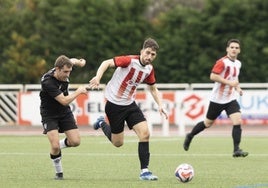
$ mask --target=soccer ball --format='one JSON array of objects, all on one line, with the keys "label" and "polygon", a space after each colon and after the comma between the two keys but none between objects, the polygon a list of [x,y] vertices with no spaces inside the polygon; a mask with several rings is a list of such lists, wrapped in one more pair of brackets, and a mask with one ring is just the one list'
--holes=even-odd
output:
[{"label": "soccer ball", "polygon": [[193,167],[190,164],[184,163],[182,164],[181,164],[176,168],[175,172],[175,176],[179,181],[184,183],[188,182],[192,180],[194,176],[194,171]]}]

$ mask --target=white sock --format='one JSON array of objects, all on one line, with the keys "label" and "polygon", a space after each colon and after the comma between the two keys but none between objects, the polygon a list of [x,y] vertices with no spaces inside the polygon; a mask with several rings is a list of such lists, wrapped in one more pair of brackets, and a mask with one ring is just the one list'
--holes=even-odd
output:
[{"label": "white sock", "polygon": [[141,169],[141,173],[148,172],[149,171],[148,168],[143,168],[145,169]]},{"label": "white sock", "polygon": [[53,165],[55,168],[55,172],[58,173],[62,173],[63,171],[63,170],[61,162],[61,157],[59,157],[55,159],[52,159]]},{"label": "white sock", "polygon": [[66,148],[67,147],[65,143],[65,139],[66,139],[67,138],[62,139],[59,141],[60,147],[60,149]]}]

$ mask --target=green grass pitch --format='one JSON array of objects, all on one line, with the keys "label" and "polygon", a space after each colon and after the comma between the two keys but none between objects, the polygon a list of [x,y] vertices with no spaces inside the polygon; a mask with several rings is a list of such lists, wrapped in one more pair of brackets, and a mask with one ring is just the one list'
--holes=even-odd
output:
[{"label": "green grass pitch", "polygon": [[[150,170],[159,177],[159,181],[143,181],[139,180],[139,164],[137,152],[137,137],[133,136],[126,136],[124,145],[119,148],[112,146],[104,136],[82,136],[80,146],[75,148],[69,148],[62,150],[63,158],[64,180],[60,181],[53,179],[54,175],[54,169],[51,161],[49,157],[49,144],[46,136],[41,135],[39,136],[0,136],[0,187],[15,188],[37,188],[42,187],[55,188],[59,187],[70,188],[90,187],[95,188],[158,188],[176,188],[180,187],[195,188],[239,188],[268,187],[268,137],[252,137],[254,136],[243,137],[241,147],[250,153],[248,157],[244,158],[232,158],[232,139],[229,137],[208,137],[200,136],[195,138],[192,143],[190,150],[186,152],[182,149],[183,137],[152,137],[150,144],[151,159],[150,162]],[[182,163],[189,163],[194,167],[195,175],[192,181],[188,183],[181,183],[175,178],[174,173],[175,168]]]}]

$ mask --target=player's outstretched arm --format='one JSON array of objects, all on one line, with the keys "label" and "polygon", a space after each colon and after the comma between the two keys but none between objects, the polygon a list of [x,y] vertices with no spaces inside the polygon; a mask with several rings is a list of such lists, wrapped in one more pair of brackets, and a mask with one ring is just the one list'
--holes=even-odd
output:
[{"label": "player's outstretched arm", "polygon": [[115,67],[115,65],[113,59],[110,59],[103,61],[99,67],[97,71],[96,76],[93,77],[89,82],[89,87],[92,89],[99,89],[100,81],[105,71],[110,67]]},{"label": "player's outstretched arm", "polygon": [[82,85],[80,86],[72,93],[66,96],[62,95],[64,94],[62,93],[54,98],[57,100],[60,104],[61,104],[65,106],[69,105],[72,101],[76,99],[80,94],[87,94],[89,87],[88,85]]}]

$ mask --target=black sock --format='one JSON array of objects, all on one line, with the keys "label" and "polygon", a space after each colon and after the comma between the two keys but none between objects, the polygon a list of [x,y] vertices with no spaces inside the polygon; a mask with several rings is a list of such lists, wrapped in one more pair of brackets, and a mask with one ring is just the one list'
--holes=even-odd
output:
[{"label": "black sock", "polygon": [[150,156],[149,149],[149,142],[139,142],[138,148],[138,152],[140,163],[141,169],[148,168]]},{"label": "black sock", "polygon": [[60,153],[56,155],[54,155],[50,154],[50,158],[53,159],[55,159],[61,157],[61,150]]},{"label": "black sock", "polygon": [[193,137],[205,129],[206,127],[204,123],[204,121],[200,121],[202,122],[197,123],[189,134],[190,137]]},{"label": "black sock", "polygon": [[106,137],[111,141],[111,131],[110,124],[109,126],[106,122],[102,122],[104,123],[101,123],[101,128]]},{"label": "black sock", "polygon": [[241,125],[233,125],[232,134],[234,148],[234,152],[235,151],[239,150],[239,146],[241,141],[241,136],[242,132]]}]

